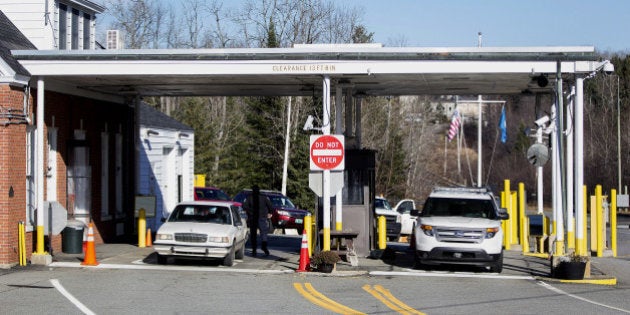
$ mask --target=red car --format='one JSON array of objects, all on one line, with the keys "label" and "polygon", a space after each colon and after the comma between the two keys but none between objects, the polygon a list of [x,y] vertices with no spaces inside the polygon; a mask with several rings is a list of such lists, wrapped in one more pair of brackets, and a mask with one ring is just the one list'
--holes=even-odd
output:
[{"label": "red car", "polygon": [[215,187],[194,187],[194,200],[197,201],[201,200],[220,201],[231,201],[230,197],[224,192],[220,189]]},{"label": "red car", "polygon": [[227,193],[218,188],[214,187],[194,187],[194,201],[205,201],[203,200],[211,201],[230,201],[235,206],[239,207],[241,216],[246,219],[248,218],[245,212],[242,208],[242,203],[234,201],[233,202]]},{"label": "red car", "polygon": [[[292,228],[297,229],[298,233],[302,234],[304,227],[304,218],[309,212],[306,210],[299,209],[293,204],[291,200],[280,192],[265,190],[260,190],[261,194],[269,198],[274,208],[272,213],[271,224],[272,228]],[[251,189],[247,189],[238,193],[233,199],[234,202],[244,203],[248,195],[252,193]]]}]

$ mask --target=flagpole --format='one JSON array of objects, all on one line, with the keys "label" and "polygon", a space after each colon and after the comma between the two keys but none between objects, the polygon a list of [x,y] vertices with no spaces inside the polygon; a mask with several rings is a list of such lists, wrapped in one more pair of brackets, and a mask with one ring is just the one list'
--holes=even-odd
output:
[{"label": "flagpole", "polygon": [[477,168],[478,166],[477,173],[477,187],[482,187],[482,96],[478,94],[478,159]]},{"label": "flagpole", "polygon": [[447,167],[447,137],[445,137],[444,148],[444,169],[443,174],[446,175]]},{"label": "flagpole", "polygon": [[459,129],[460,129],[457,135],[457,160],[458,174],[460,181],[462,177],[461,172],[461,147],[462,137],[461,133],[463,132],[463,117],[460,113],[460,124]]}]

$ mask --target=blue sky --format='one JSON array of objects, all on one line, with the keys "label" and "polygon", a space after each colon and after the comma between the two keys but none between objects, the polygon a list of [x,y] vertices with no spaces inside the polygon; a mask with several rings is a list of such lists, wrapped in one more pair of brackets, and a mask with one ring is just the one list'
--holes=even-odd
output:
[{"label": "blue sky", "polygon": [[434,47],[476,46],[478,38],[477,33],[482,31],[482,46],[575,46],[583,45],[594,46],[599,51],[622,52],[630,52],[630,1],[624,0],[388,0],[343,0],[348,4],[365,8],[364,24],[370,32],[374,32],[374,41],[388,45],[399,43],[402,37],[405,41],[405,46]]},{"label": "blue sky", "polygon": [[[594,46],[599,52],[619,52],[630,53],[630,0],[332,0],[337,4],[363,8],[363,23],[369,32],[374,32],[374,41],[390,46],[441,47],[458,47],[477,46],[478,32],[482,32],[482,46]],[[239,7],[244,0],[223,0],[224,7]],[[157,0],[173,4],[180,0]]]}]

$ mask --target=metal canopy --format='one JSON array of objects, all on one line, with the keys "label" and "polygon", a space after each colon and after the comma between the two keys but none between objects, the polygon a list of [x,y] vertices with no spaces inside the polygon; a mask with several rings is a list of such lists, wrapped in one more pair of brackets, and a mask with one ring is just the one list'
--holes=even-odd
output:
[{"label": "metal canopy", "polygon": [[582,73],[587,74],[602,68],[592,46],[559,47],[394,48],[359,45],[303,45],[295,48],[221,49],[58,51],[16,50],[11,53],[34,77],[42,77],[65,88],[121,96],[302,96],[321,95],[323,75],[329,75],[333,88],[338,84],[353,88],[354,93],[377,96],[392,95],[440,95],[513,94],[550,90],[552,83],[542,88],[536,81],[541,75],[552,82],[555,78],[559,61],[563,76]]}]

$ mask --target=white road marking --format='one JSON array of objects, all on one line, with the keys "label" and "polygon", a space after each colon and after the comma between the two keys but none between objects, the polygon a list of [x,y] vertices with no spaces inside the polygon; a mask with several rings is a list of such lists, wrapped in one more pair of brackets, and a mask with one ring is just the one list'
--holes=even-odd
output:
[{"label": "white road marking", "polygon": [[141,270],[154,270],[187,271],[193,271],[197,272],[201,271],[212,272],[221,272],[244,273],[275,274],[282,274],[293,273],[296,271],[290,270],[269,270],[247,269],[240,269],[225,267],[227,268],[217,267],[204,267],[182,266],[161,266],[141,264],[130,265],[122,264],[106,264],[102,263],[96,266],[86,266],[76,262],[55,262],[47,266],[52,267],[81,268],[104,269],[118,269]]},{"label": "white road marking", "polygon": [[600,306],[611,309],[630,314],[630,311],[628,310],[623,309],[611,306],[590,300],[573,294],[568,293],[560,289],[554,287],[549,284],[545,283],[546,282],[539,281],[538,284],[547,289],[556,293],[568,296],[588,303]]},{"label": "white road marking", "polygon": [[50,279],[51,284],[65,297],[72,303],[80,310],[85,314],[92,315],[96,314],[93,312],[83,304],[65,289],[60,283],[57,279]]},{"label": "white road marking", "polygon": [[531,276],[517,276],[494,274],[487,274],[465,273],[456,273],[448,272],[448,273],[412,271],[399,272],[381,271],[371,271],[368,275],[381,276],[406,276],[429,277],[444,277],[467,278],[474,278],[497,279],[504,279],[527,280],[534,280],[535,278]]}]

